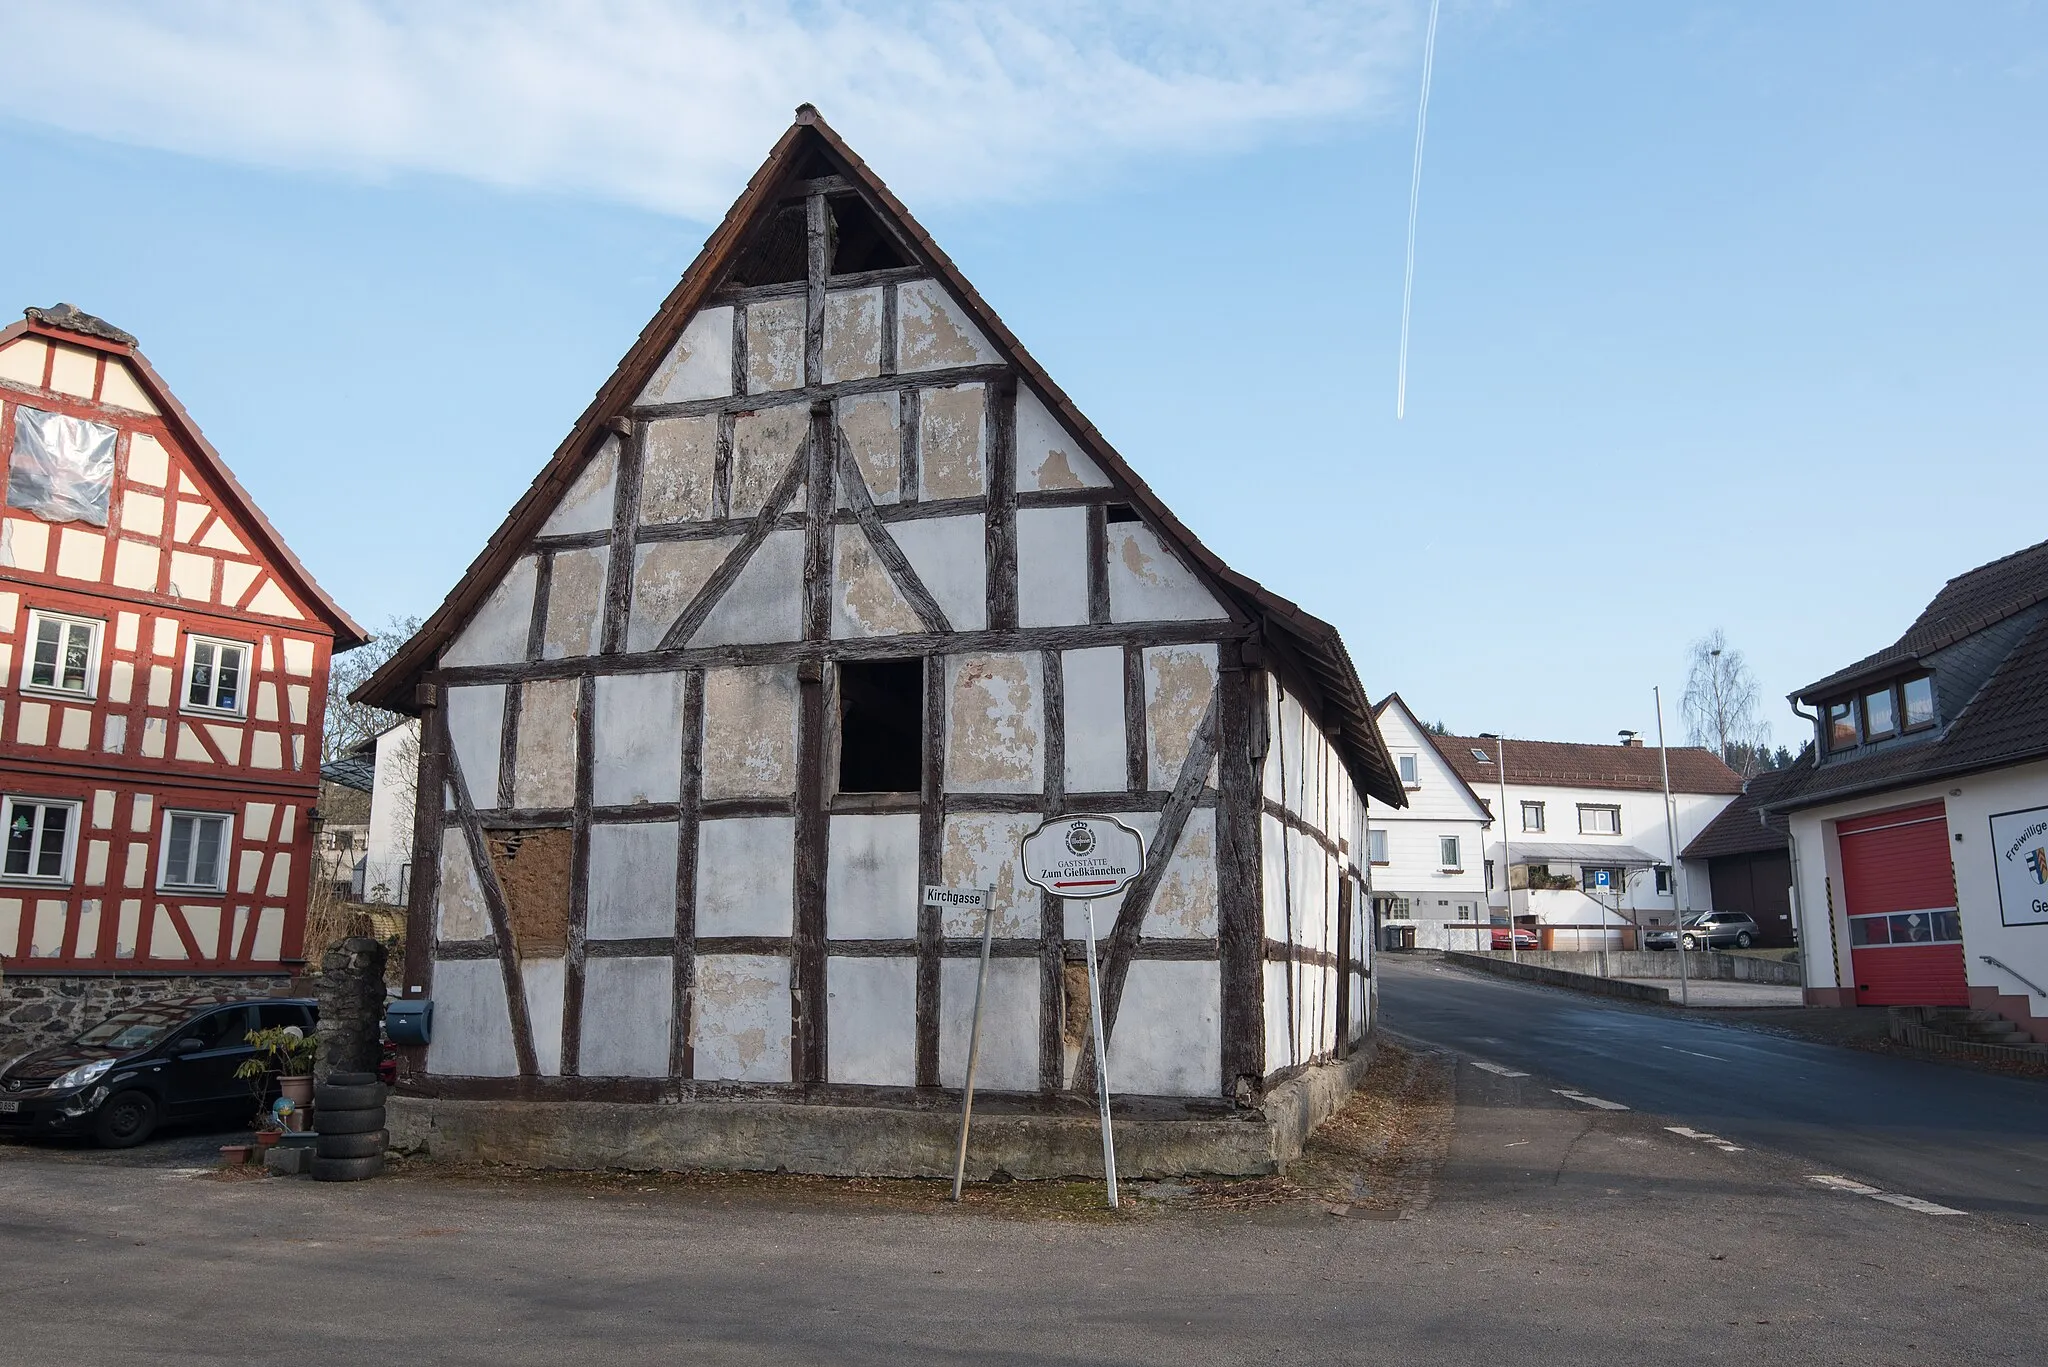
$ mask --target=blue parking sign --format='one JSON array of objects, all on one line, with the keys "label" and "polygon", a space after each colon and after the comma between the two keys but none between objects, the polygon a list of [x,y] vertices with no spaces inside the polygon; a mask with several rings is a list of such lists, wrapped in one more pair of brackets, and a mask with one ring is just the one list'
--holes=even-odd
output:
[{"label": "blue parking sign", "polygon": [[1610,883],[1610,875],[1608,870],[1602,869],[1595,871],[1594,880],[1596,886],[1602,888],[1608,887]]}]

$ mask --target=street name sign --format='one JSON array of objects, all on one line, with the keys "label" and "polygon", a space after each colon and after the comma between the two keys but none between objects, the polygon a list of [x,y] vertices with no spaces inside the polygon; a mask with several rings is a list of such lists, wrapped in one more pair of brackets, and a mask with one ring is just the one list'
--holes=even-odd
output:
[{"label": "street name sign", "polygon": [[987,910],[990,904],[990,888],[951,888],[939,885],[925,885],[923,893],[923,905],[954,909]]}]

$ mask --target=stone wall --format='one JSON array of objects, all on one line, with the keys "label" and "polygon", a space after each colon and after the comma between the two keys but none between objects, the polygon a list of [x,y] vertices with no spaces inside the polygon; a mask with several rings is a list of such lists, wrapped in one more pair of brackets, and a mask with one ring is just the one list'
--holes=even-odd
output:
[{"label": "stone wall", "polygon": [[227,995],[279,995],[288,988],[291,979],[282,975],[116,975],[38,974],[9,971],[0,979],[0,1064],[40,1047],[65,1041],[113,1012],[146,1002],[189,997]]}]

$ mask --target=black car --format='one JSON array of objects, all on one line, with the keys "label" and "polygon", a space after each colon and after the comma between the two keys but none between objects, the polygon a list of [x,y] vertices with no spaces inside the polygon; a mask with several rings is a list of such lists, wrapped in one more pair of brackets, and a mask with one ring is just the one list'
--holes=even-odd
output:
[{"label": "black car", "polygon": [[293,1025],[312,1031],[316,1006],[308,999],[263,998],[259,1000],[187,999],[149,1003],[118,1012],[67,1043],[35,1050],[0,1069],[0,1136],[31,1137],[90,1135],[105,1147],[128,1147],[145,1141],[160,1124],[190,1121],[246,1122],[269,1097],[258,1097],[250,1080],[234,1077],[237,1068],[255,1054],[245,1037],[253,1030]]}]

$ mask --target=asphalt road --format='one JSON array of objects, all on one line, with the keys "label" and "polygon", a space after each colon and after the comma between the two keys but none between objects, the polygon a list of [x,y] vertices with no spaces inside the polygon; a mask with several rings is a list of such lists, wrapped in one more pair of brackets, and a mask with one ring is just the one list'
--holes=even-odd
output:
[{"label": "asphalt road", "polygon": [[1432,959],[1377,958],[1382,1024],[1391,1031],[1532,1074],[1651,1115],[1805,1159],[1817,1173],[1846,1175],[1886,1189],[1970,1211],[2048,1226],[2048,1082],[1880,1055],[1729,1025],[1722,1025],[1446,968]]}]

